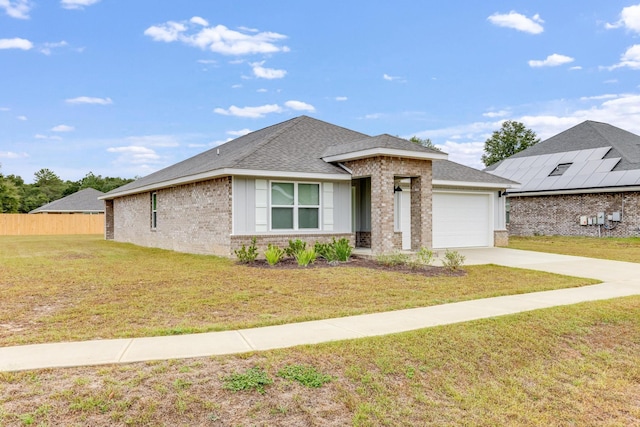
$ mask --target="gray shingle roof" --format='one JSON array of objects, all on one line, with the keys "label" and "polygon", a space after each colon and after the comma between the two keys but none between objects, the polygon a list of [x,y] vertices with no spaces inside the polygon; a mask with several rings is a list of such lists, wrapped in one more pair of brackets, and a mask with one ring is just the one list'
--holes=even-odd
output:
[{"label": "gray shingle roof", "polygon": [[433,162],[433,180],[442,181],[465,182],[470,182],[492,184],[502,184],[506,187],[510,187],[518,184],[517,182],[479,170],[460,164],[447,160],[438,160]]},{"label": "gray shingle roof", "polygon": [[341,153],[366,150],[372,148],[391,148],[398,150],[444,155],[439,151],[424,147],[406,140],[388,135],[370,136],[306,116],[301,116],[290,120],[250,133],[132,182],[109,192],[106,196],[116,196],[122,193],[126,194],[151,188],[159,187],[170,181],[183,179],[226,169],[258,171],[348,175],[347,171],[337,165],[321,160],[329,153]]},{"label": "gray shingle roof", "polygon": [[354,141],[350,141],[346,143],[330,146],[324,152],[322,157],[328,157],[379,148],[385,148],[413,152],[420,152],[434,154],[445,154],[440,151],[425,147],[407,140],[386,134],[382,134],[374,137],[368,137]]},{"label": "gray shingle roof", "polygon": [[33,210],[29,213],[67,213],[75,212],[79,213],[86,212],[104,212],[105,210],[104,202],[97,199],[105,193],[92,188],[86,188],[63,198],[54,201]]},{"label": "gray shingle roof", "polygon": [[[640,136],[608,124],[591,121],[586,121],[485,169],[491,173],[521,182],[522,186],[517,192],[526,192],[579,190],[592,189],[640,185]],[[551,173],[555,170],[563,170],[563,173]],[[556,169],[560,165],[564,165],[560,169]]]}]

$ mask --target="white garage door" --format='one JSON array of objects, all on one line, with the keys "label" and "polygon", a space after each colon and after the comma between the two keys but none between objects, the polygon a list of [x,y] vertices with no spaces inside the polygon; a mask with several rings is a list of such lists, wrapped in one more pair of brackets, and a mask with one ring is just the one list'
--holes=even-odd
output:
[{"label": "white garage door", "polygon": [[492,246],[493,240],[491,210],[491,194],[454,193],[433,193],[433,248],[485,247]]}]

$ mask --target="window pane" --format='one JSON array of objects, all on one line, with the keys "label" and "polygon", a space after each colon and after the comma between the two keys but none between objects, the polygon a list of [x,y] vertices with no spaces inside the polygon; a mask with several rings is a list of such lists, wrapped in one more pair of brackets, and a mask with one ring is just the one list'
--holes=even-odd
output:
[{"label": "window pane", "polygon": [[272,229],[293,229],[293,208],[272,208]]},{"label": "window pane", "polygon": [[319,208],[299,208],[298,213],[299,229],[315,229],[319,228]]},{"label": "window pane", "polygon": [[298,205],[312,205],[316,206],[319,205],[319,184],[298,184]]},{"label": "window pane", "polygon": [[272,205],[294,205],[294,183],[272,183],[271,193],[272,201]]}]

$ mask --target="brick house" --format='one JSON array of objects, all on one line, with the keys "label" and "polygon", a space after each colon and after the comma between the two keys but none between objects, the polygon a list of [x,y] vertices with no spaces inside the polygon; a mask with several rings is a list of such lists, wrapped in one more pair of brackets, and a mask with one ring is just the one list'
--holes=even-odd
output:
[{"label": "brick house", "polygon": [[640,136],[605,123],[586,121],[516,154],[486,169],[490,173],[520,182],[520,188],[508,190],[507,201],[509,213],[508,228],[511,235],[536,235],[615,236],[637,236],[640,232]]},{"label": "brick house", "polygon": [[236,249],[256,236],[260,249],[271,243],[285,246],[290,238],[311,242],[347,237],[356,247],[368,247],[375,253],[436,247],[491,246],[504,243],[508,236],[505,228],[503,191],[516,185],[512,181],[448,161],[446,154],[390,135],[370,136],[305,116],[301,116],[248,134],[116,189],[103,196],[106,210],[105,238],[113,240],[186,252],[229,256]]}]

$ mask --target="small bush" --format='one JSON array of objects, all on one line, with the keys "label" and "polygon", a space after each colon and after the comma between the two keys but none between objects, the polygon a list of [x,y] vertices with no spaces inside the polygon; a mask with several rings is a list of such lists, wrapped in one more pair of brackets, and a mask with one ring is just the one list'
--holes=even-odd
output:
[{"label": "small bush", "polygon": [[249,263],[254,262],[257,257],[258,253],[256,245],[256,238],[255,235],[252,239],[251,244],[247,249],[243,243],[242,247],[239,249],[234,251],[234,252],[240,263]]},{"label": "small bush", "polygon": [[336,241],[335,236],[333,239],[332,245],[336,254],[338,261],[344,262],[348,261],[351,255],[353,247],[350,244],[348,239],[342,238]]},{"label": "small bush", "polygon": [[277,374],[280,377],[289,380],[296,381],[307,387],[314,388],[318,388],[332,380],[331,376],[320,373],[313,366],[297,365],[288,365],[281,369]]},{"label": "small bush", "polygon": [[296,254],[295,258],[299,266],[303,267],[307,267],[309,264],[313,263],[316,259],[317,255],[313,247],[302,251]]},{"label": "small bush", "polygon": [[410,255],[396,251],[391,253],[384,254],[380,254],[376,256],[376,261],[381,264],[387,266],[392,266],[403,265],[408,264],[410,260]]},{"label": "small bush", "polygon": [[338,261],[338,257],[335,248],[332,244],[316,242],[314,246],[314,251],[315,249],[317,255],[323,258],[330,263]]},{"label": "small bush", "polygon": [[281,249],[276,245],[268,244],[268,247],[264,254],[267,261],[269,265],[273,266],[277,264],[277,263],[281,261],[285,254],[285,250]]},{"label": "small bush", "polygon": [[448,250],[448,248],[445,252],[444,258],[442,261],[444,267],[450,270],[454,271],[462,267],[465,260],[465,256],[464,256],[457,251],[453,250]]},{"label": "small bush", "polygon": [[416,253],[415,258],[415,262],[421,265],[428,266],[433,263],[435,257],[435,253],[431,250],[425,247],[421,247]]},{"label": "small bush", "polygon": [[249,390],[254,389],[263,395],[266,391],[265,386],[272,384],[273,380],[268,375],[265,371],[257,367],[249,369],[243,373],[234,373],[224,378],[224,383],[223,388],[236,392],[244,390]]},{"label": "small bush", "polygon": [[297,254],[305,250],[306,250],[306,242],[299,240],[301,239],[296,239],[295,241],[289,240],[289,245],[285,250],[286,255],[297,259]]}]

